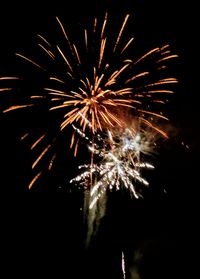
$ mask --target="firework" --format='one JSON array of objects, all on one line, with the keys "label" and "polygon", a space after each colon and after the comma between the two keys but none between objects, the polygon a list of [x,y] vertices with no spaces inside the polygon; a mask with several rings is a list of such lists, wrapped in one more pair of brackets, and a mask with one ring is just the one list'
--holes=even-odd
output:
[{"label": "firework", "polygon": [[[51,43],[43,35],[38,35],[38,45],[43,53],[49,60],[52,64],[51,70],[31,57],[19,53],[15,53],[18,57],[30,63],[39,70],[44,71],[48,76],[49,82],[44,87],[40,94],[30,96],[28,103],[13,105],[4,110],[4,113],[27,108],[32,109],[40,107],[52,112],[57,118],[59,131],[63,134],[67,127],[75,125],[84,133],[88,127],[89,129],[88,133],[91,138],[95,137],[97,133],[105,133],[106,130],[112,130],[114,127],[123,128],[124,126],[120,117],[120,111],[126,109],[130,109],[133,116],[138,118],[140,122],[165,137],[169,136],[157,123],[161,120],[168,120],[166,116],[161,112],[153,109],[155,104],[164,104],[166,101],[166,96],[174,92],[168,87],[178,81],[174,78],[170,77],[162,70],[166,68],[165,62],[178,56],[170,53],[169,44],[162,47],[155,48],[140,56],[130,57],[128,51],[134,41],[133,37],[124,38],[127,26],[130,16],[125,17],[114,40],[112,37],[108,22],[108,13],[100,24],[96,17],[92,28],[83,30],[82,43],[78,37],[79,44],[71,39],[60,19],[56,18],[59,27],[65,43],[65,47],[63,47],[63,41],[55,44]],[[37,173],[29,185],[31,189],[38,179],[42,174],[41,170],[36,170],[45,157],[49,158],[46,169],[48,171],[52,169],[56,156],[52,149],[58,137],[56,136],[49,140],[49,132],[40,134],[34,141],[31,146],[31,150],[37,150],[37,146],[43,146],[32,165],[32,169]],[[113,151],[105,154],[108,159],[120,169],[118,159]],[[70,146],[74,148],[74,154],[77,154],[79,139],[76,139],[75,133],[72,133]],[[135,169],[131,175],[139,180],[141,180]],[[156,73],[159,72],[159,77],[155,79]],[[105,166],[111,168],[111,162]],[[58,118],[56,112],[61,112]],[[155,69],[151,72],[152,64]],[[129,185],[128,179],[124,184]],[[113,172],[113,177],[117,174]],[[57,66],[60,65],[59,71]]]},{"label": "firework", "polygon": [[97,163],[81,165],[78,169],[85,170],[79,175],[70,181],[73,183],[77,183],[87,189],[89,188],[91,173],[94,178],[94,183],[91,188],[90,197],[90,209],[92,209],[99,199],[105,194],[107,190],[119,190],[125,188],[137,199],[141,196],[140,188],[138,192],[138,183],[147,186],[149,185],[148,181],[143,178],[141,174],[141,169],[152,169],[155,167],[150,163],[145,161],[145,157],[153,153],[155,148],[156,138],[152,133],[142,130],[136,120],[132,122],[132,126],[126,126],[120,129],[107,130],[107,134],[103,135],[98,134],[97,139],[92,146],[90,140],[84,133],[77,129],[76,130],[80,135],[82,137],[89,141],[89,151],[96,156]]}]

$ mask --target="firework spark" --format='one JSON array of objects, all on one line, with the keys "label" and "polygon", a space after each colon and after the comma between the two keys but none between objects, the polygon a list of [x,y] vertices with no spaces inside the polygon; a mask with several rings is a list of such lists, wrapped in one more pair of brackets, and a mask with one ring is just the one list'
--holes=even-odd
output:
[{"label": "firework spark", "polygon": [[[99,132],[105,133],[106,130],[111,130],[115,127],[122,128],[123,124],[120,118],[120,111],[126,109],[131,109],[133,117],[137,116],[141,122],[164,137],[168,137],[167,133],[157,123],[161,120],[169,120],[161,111],[154,111],[154,104],[164,104],[166,100],[165,96],[174,92],[167,87],[177,82],[177,80],[162,74],[157,78],[155,78],[155,70],[151,73],[152,63],[159,72],[168,61],[178,56],[172,54],[168,45],[156,48],[138,57],[130,57],[128,51],[134,41],[133,37],[123,41],[130,15],[127,15],[122,22],[119,32],[113,42],[111,32],[108,22],[108,14],[106,14],[103,21],[100,25],[96,18],[91,29],[83,29],[83,42],[78,37],[78,42],[72,40],[66,30],[60,19],[56,17],[57,22],[64,40],[66,44],[64,49],[62,41],[55,44],[50,42],[42,35],[37,36],[39,46],[44,56],[45,54],[52,64],[50,73],[49,68],[43,65],[29,55],[28,56],[18,53],[16,55],[38,69],[44,71],[49,77],[49,83],[43,87],[40,94],[30,96],[28,103],[22,104],[12,105],[4,110],[5,113],[21,109],[44,107],[56,115],[56,111],[60,112],[58,119],[59,131],[63,134],[67,127],[75,125],[83,132],[89,127],[89,136],[94,137]],[[33,169],[39,166],[41,161],[52,151],[52,146],[55,142],[55,137],[51,142],[46,144],[33,163]],[[106,155],[121,172],[126,171],[120,168],[119,160],[114,153],[110,151]],[[74,132],[71,138],[71,147],[74,147],[74,154],[77,154],[79,139],[75,138]],[[40,135],[32,145],[42,144],[50,135]],[[52,153],[46,170],[51,170],[56,156]],[[40,176],[38,170],[36,176],[31,182],[29,186],[31,188]],[[134,171],[131,176],[140,178]],[[113,167],[111,162],[107,166],[108,169]],[[59,71],[57,71],[57,65],[61,65]],[[127,186],[129,181],[124,182]],[[5,88],[4,91],[9,90],[9,88]],[[88,126],[88,121],[92,124]]]},{"label": "firework spark", "polygon": [[[0,82],[4,83],[2,82],[6,81],[12,81],[19,80],[19,78],[17,77],[12,77],[6,76],[8,77],[0,77]],[[13,88],[11,87],[2,87],[1,89],[0,87],[0,92],[5,92],[13,90]]]}]

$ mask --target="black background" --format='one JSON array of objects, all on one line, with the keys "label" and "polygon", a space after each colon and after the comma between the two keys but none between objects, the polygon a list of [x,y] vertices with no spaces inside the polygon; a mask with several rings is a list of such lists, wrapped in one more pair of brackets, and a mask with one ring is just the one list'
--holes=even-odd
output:
[{"label": "black background", "polygon": [[[179,55],[175,71],[180,82],[175,96],[169,106],[169,114],[176,130],[175,135],[168,145],[162,150],[157,163],[157,168],[152,179],[154,185],[143,201],[137,203],[129,199],[126,194],[118,193],[110,196],[109,201],[108,211],[98,235],[88,253],[84,249],[83,241],[85,232],[82,219],[82,194],[78,192],[69,193],[67,183],[61,190],[57,185],[55,176],[54,181],[48,184],[42,185],[33,192],[29,193],[26,187],[27,178],[30,171],[28,150],[18,140],[21,119],[9,119],[1,113],[0,117],[1,125],[1,167],[0,172],[1,226],[2,262],[8,278],[11,271],[17,276],[25,275],[28,279],[33,274],[47,278],[54,272],[56,278],[81,278],[85,276],[93,278],[121,278],[120,264],[121,248],[126,252],[127,264],[131,265],[135,247],[140,247],[144,253],[143,260],[141,264],[141,278],[180,278],[180,274],[189,266],[190,258],[188,250],[195,243],[194,230],[195,218],[197,217],[196,196],[198,185],[199,129],[198,90],[198,80],[196,67],[198,55],[197,44],[197,24],[196,9],[194,1],[187,2],[183,1],[125,1],[77,1],[69,2],[58,1],[43,6],[35,1],[25,4],[5,4],[0,10],[0,76],[16,75],[22,71],[16,60],[14,53],[19,50],[28,49],[37,33],[53,33],[52,24],[56,15],[60,16],[66,24],[70,26],[70,33],[75,32],[72,24],[103,13],[107,10],[117,18],[128,13],[133,14],[132,27],[141,48],[145,51],[163,43],[170,43],[173,51]],[[69,155],[68,161],[69,165],[73,170],[73,158]],[[7,99],[2,94],[2,105]],[[189,149],[180,144],[183,140]],[[167,190],[167,195],[163,191],[163,184]],[[191,264],[190,271],[194,270]],[[67,166],[61,166],[62,170]]]}]

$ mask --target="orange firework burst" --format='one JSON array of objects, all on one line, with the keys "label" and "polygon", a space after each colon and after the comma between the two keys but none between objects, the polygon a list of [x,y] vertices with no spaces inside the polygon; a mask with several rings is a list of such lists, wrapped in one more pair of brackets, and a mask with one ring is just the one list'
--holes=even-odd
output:
[{"label": "orange firework burst", "polygon": [[[100,26],[96,17],[91,29],[83,29],[83,40],[79,44],[71,40],[59,18],[56,19],[66,43],[64,50],[62,43],[53,45],[43,36],[38,34],[39,43],[37,44],[54,65],[62,65],[55,76],[55,70],[49,74],[49,83],[42,91],[41,95],[34,95],[30,96],[29,103],[17,105],[12,105],[3,111],[6,112],[27,108],[34,108],[37,104],[47,105],[49,111],[58,111],[62,112],[62,119],[59,118],[59,127],[60,131],[64,131],[70,125],[75,124],[84,132],[89,126],[93,136],[99,131],[112,127],[121,127],[122,123],[119,111],[123,109],[129,109],[133,115],[146,125],[162,135],[163,137],[167,137],[167,133],[157,124],[159,120],[167,120],[167,117],[159,111],[153,109],[153,104],[164,104],[166,100],[165,96],[174,92],[167,86],[177,82],[176,78],[167,77],[163,72],[166,67],[165,62],[178,56],[170,53],[169,44],[159,48],[155,48],[140,56],[133,59],[127,53],[134,40],[133,36],[124,42],[123,38],[130,15],[126,15],[114,40],[109,29],[108,18],[108,14],[106,14]],[[46,154],[48,154],[52,147],[52,143],[48,143],[37,157],[32,166],[34,170]],[[29,62],[42,71],[49,72],[47,68],[31,58],[16,52],[17,56]],[[31,149],[35,149],[48,135],[42,133],[34,142]],[[75,141],[75,133],[72,133],[71,146],[75,146],[75,154],[76,156],[79,140]],[[148,69],[148,63],[154,66],[153,71],[157,71],[162,72],[157,79],[154,72],[151,77],[151,70]],[[53,154],[50,159],[47,170],[51,170],[55,158],[55,154]],[[41,175],[39,171],[30,184],[30,189],[36,181]]]}]

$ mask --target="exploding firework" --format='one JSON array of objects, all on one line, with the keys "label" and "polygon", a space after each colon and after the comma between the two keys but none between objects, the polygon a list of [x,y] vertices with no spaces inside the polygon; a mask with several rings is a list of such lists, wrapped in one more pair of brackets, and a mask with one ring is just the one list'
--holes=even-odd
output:
[{"label": "exploding firework", "polygon": [[96,156],[95,161],[96,163],[82,165],[78,168],[85,170],[79,175],[70,181],[73,183],[77,183],[87,189],[89,189],[91,174],[94,178],[94,182],[91,188],[90,197],[90,209],[92,209],[99,199],[105,194],[107,190],[120,190],[124,188],[128,190],[137,199],[141,196],[140,189],[137,184],[148,186],[149,184],[147,180],[142,177],[142,169],[152,169],[155,167],[150,163],[145,161],[145,157],[152,154],[155,148],[157,138],[153,134],[143,130],[135,120],[131,126],[125,126],[119,129],[109,129],[105,135],[97,134],[97,138],[95,142],[91,142],[89,138],[81,131],[75,128],[78,133],[89,142],[89,151]]},{"label": "exploding firework", "polygon": [[[82,43],[79,37],[78,42],[70,38],[59,18],[56,19],[64,41],[55,44],[51,43],[44,36],[38,35],[38,45],[43,53],[47,56],[52,66],[48,68],[30,57],[16,52],[17,56],[29,62],[35,67],[47,74],[49,80],[47,84],[40,92],[42,94],[31,95],[27,103],[13,105],[4,110],[5,113],[26,108],[32,109],[40,107],[46,111],[54,111],[58,124],[59,134],[63,134],[67,127],[76,125],[84,134],[89,127],[87,132],[91,138],[95,137],[97,133],[104,133],[108,130],[113,130],[116,126],[120,129],[125,127],[120,118],[120,111],[126,109],[130,109],[133,116],[138,118],[140,122],[165,137],[169,136],[167,134],[158,123],[162,120],[168,120],[166,116],[161,112],[153,109],[155,104],[164,104],[168,95],[174,93],[169,86],[177,82],[176,78],[168,77],[165,71],[167,61],[178,56],[172,54],[168,45],[152,49],[143,55],[136,57],[130,57],[130,48],[135,39],[128,36],[127,41],[124,37],[130,16],[128,14],[124,19],[114,40],[109,27],[109,18],[107,13],[100,23],[96,17],[91,29],[83,29]],[[32,168],[36,173],[29,185],[30,190],[42,175],[43,171],[38,170],[41,162],[45,157],[49,157],[46,169],[48,171],[52,169],[56,156],[56,152],[52,152],[53,146],[59,137],[54,135],[52,140],[48,140],[52,134],[48,131],[45,133],[41,133],[31,145],[32,150],[40,150],[33,163]],[[119,157],[112,149],[104,154],[110,163],[105,163],[105,167],[113,170],[112,177],[115,181],[119,168],[126,176],[127,172],[128,162],[122,161],[124,164],[123,171],[119,166]],[[77,155],[79,140],[72,131],[71,142],[71,147],[74,147],[74,154]],[[140,176],[136,170],[132,171],[132,176],[136,179],[140,180]],[[21,137],[23,141],[30,135],[27,133]],[[122,175],[125,185],[129,185],[128,177],[126,181]],[[113,136],[112,131],[109,137],[111,142]],[[105,171],[97,168],[96,170],[101,173]],[[159,71],[159,77],[155,74]],[[55,112],[59,112],[58,116]],[[90,125],[87,124],[89,120]]]}]

